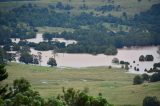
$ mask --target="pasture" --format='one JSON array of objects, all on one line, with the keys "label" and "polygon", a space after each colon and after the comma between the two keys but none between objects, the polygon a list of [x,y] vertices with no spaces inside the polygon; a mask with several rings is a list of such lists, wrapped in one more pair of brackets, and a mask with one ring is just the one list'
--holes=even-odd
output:
[{"label": "pasture", "polygon": [[116,106],[123,105],[132,105],[141,106],[144,97],[147,96],[157,96],[159,100],[160,98],[160,84],[159,82],[153,83],[146,83],[139,85],[132,85],[133,77],[136,75],[132,74],[126,73],[126,71],[122,69],[112,68],[113,69],[108,69],[108,67],[100,67],[78,68],[59,68],[47,67],[28,65],[13,63],[9,63],[6,68],[9,74],[9,75],[8,79],[4,82],[11,85],[14,79],[20,78],[23,77],[30,81],[32,88],[33,89],[40,92],[41,95],[45,98],[51,97],[56,95],[62,92],[62,87],[69,88],[73,87],[73,88],[82,90],[87,89],[89,94],[97,97],[98,93],[102,93],[104,97],[106,97],[108,101]]}]

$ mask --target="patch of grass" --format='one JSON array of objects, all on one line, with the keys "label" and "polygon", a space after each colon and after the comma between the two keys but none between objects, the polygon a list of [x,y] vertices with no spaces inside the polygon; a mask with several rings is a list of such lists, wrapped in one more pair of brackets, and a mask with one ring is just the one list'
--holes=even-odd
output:
[{"label": "patch of grass", "polygon": [[106,97],[109,102],[115,104],[116,106],[119,105],[132,105],[141,106],[143,98],[146,96],[157,96],[159,100],[160,98],[160,94],[159,87],[160,89],[160,84],[159,82],[153,83],[145,83],[141,85],[132,85],[132,81],[135,75],[127,73],[126,74],[124,70],[115,68],[109,69],[105,67],[98,67],[82,68],[78,69],[72,68],[55,68],[38,66],[28,65],[13,63],[9,63],[7,66],[7,70],[9,74],[9,78],[4,82],[11,84],[13,81],[15,79],[23,77],[30,81],[32,85],[32,88],[40,92],[41,95],[46,98],[48,97],[55,96],[60,93],[62,92],[62,87],[68,88],[73,87],[73,88],[82,90],[85,88],[89,88],[89,94],[92,95],[98,95],[98,93],[102,93],[104,97]]},{"label": "patch of grass", "polygon": [[65,31],[68,32],[74,32],[74,29],[70,28],[66,28],[58,27],[37,27],[38,31],[38,32],[43,33],[45,32],[54,33],[54,32],[61,33]]}]

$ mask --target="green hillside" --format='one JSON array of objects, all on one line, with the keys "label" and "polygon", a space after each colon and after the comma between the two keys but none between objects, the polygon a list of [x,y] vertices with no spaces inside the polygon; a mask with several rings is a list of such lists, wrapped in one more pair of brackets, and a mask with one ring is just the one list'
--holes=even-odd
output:
[{"label": "green hillside", "polygon": [[[68,4],[74,8],[70,11],[73,14],[79,14],[81,12],[88,12],[86,13],[92,12],[97,15],[104,15],[112,14],[112,15],[120,17],[124,11],[125,12],[127,13],[127,14],[132,16],[137,13],[148,10],[153,4],[155,4],[160,3],[160,1],[158,0],[143,0],[140,2],[139,2],[136,0],[37,0],[31,1],[25,0],[12,0],[14,1],[2,2],[0,4],[0,8],[3,9],[10,9],[16,7],[18,7],[24,4],[31,3],[39,5],[37,6],[47,7],[49,5],[56,5],[57,2],[60,2],[64,4]],[[120,10],[116,11],[115,10],[103,13],[100,11],[95,11],[96,8],[105,5],[113,5],[117,6],[120,5]],[[80,7],[84,5],[84,3],[87,8],[88,9],[80,9]],[[64,11],[62,10],[58,10],[57,8],[57,11]],[[1,0],[3,1],[5,0]]]}]

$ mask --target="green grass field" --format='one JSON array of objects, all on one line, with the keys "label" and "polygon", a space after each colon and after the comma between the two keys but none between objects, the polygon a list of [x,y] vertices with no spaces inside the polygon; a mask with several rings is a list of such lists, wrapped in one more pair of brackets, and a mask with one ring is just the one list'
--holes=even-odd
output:
[{"label": "green grass field", "polygon": [[82,90],[85,88],[89,88],[89,94],[95,96],[99,94],[97,93],[102,93],[104,97],[106,97],[108,101],[116,106],[133,105],[137,106],[141,106],[142,104],[143,98],[146,96],[157,96],[160,101],[160,82],[152,83],[145,83],[141,85],[132,85],[132,80],[135,75],[127,73],[125,73],[125,71],[121,69],[109,69],[106,67],[99,67],[81,68],[77,69],[71,68],[55,68],[38,66],[28,65],[13,63],[9,63],[7,66],[7,70],[9,74],[9,75],[8,79],[4,82],[7,83],[12,84],[13,80],[19,78],[23,77],[30,81],[34,90],[39,91],[41,95],[45,98],[52,97],[50,96],[55,96],[60,93],[62,92],[62,87],[68,88],[73,87],[73,88]]},{"label": "green grass field", "polygon": [[54,27],[37,27],[39,33],[49,32],[50,33],[56,33],[54,32],[59,33],[61,33],[65,31],[68,32],[74,32],[74,29],[70,28]]}]

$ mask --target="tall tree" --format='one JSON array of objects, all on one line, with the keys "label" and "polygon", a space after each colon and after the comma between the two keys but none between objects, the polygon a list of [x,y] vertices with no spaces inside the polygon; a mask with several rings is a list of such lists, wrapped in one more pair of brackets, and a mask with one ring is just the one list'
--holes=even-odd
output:
[{"label": "tall tree", "polygon": [[4,64],[0,64],[0,81],[2,81],[6,79],[7,79],[8,75],[7,71],[6,73],[5,65]]},{"label": "tall tree", "polygon": [[160,57],[160,47],[159,45],[157,52],[159,55]]},{"label": "tall tree", "polygon": [[41,52],[37,52],[39,63],[41,67],[42,57],[42,53]]},{"label": "tall tree", "polygon": [[7,97],[9,95],[8,90],[8,85],[1,85],[1,82],[6,79],[8,78],[8,73],[6,72],[5,65],[4,64],[0,64],[0,100],[2,98],[3,99]]}]

